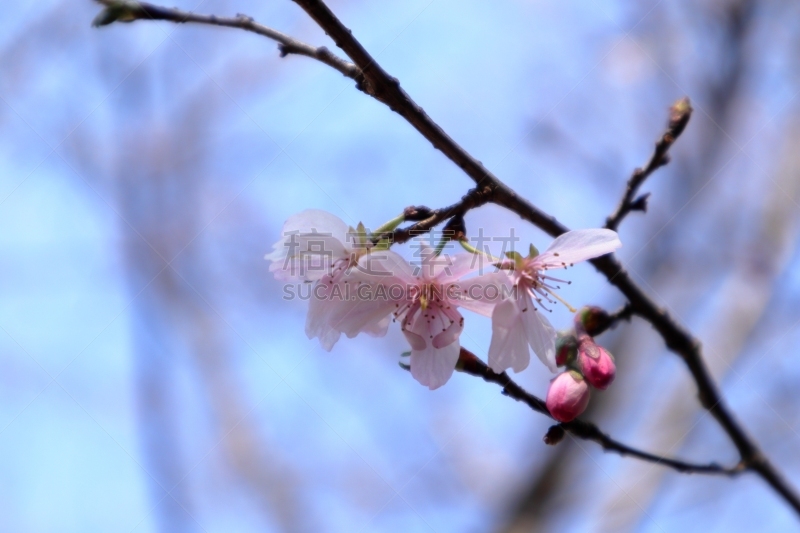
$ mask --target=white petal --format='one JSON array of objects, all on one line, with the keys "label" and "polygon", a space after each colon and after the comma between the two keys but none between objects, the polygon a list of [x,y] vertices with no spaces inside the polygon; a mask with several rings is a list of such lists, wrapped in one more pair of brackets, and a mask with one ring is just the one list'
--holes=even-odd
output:
[{"label": "white petal", "polygon": [[432,269],[433,278],[442,283],[457,280],[470,273],[483,267],[488,267],[494,270],[494,266],[481,256],[469,253],[460,253],[453,255],[441,255],[432,259],[428,262]]},{"label": "white petal", "polygon": [[513,299],[508,299],[496,306],[492,315],[492,338],[488,355],[488,365],[494,372],[501,373],[511,367],[516,372],[523,370],[528,366],[530,358],[528,344],[521,318],[521,312]]},{"label": "white petal", "polygon": [[294,233],[309,233],[313,232],[322,233],[327,233],[341,242],[344,243],[352,242],[352,236],[348,242],[349,226],[341,219],[337,216],[323,210],[313,209],[308,209],[291,216],[284,224],[283,229],[283,235]]},{"label": "white petal", "polygon": [[606,229],[585,229],[571,231],[563,234],[554,240],[545,252],[538,256],[537,261],[560,266],[568,265],[600,256],[612,252],[622,246],[616,232]]},{"label": "white petal", "polygon": [[412,350],[410,362],[412,376],[420,383],[433,390],[445,384],[453,374],[460,352],[460,345],[458,341],[439,349],[434,348],[429,342],[424,350]]},{"label": "white petal", "polygon": [[521,304],[526,311],[522,312],[522,322],[524,325],[524,332],[528,342],[533,350],[545,366],[553,372],[557,371],[555,356],[555,344],[556,332],[541,310],[536,309],[531,301],[530,296],[526,292],[523,297],[525,302]]},{"label": "white petal", "polygon": [[381,283],[387,285],[394,283],[401,285],[418,285],[418,280],[414,275],[414,268],[400,255],[389,250],[373,250],[360,258],[358,266],[354,273],[358,280],[373,283]]},{"label": "white petal", "polygon": [[499,271],[462,281],[458,283],[460,298],[457,302],[459,306],[487,317],[492,316],[493,311],[510,293],[512,285],[512,280],[506,271]]},{"label": "white petal", "polygon": [[388,315],[380,321],[376,323],[368,325],[364,330],[364,332],[371,336],[376,337],[381,337],[385,336],[388,330],[388,327],[391,321],[391,315]]},{"label": "white petal", "polygon": [[323,349],[330,351],[339,338],[342,333],[330,326],[330,319],[337,308],[327,299],[319,299],[314,297],[312,292],[307,316],[305,331],[308,339],[318,338]]},{"label": "white petal", "polygon": [[306,210],[289,218],[283,226],[281,239],[273,245],[273,251],[264,257],[271,262],[269,269],[277,279],[285,281],[292,280],[317,280],[329,272],[333,264],[340,260],[349,258],[352,248],[352,237],[348,235],[348,226],[336,216],[321,210]]},{"label": "white petal", "polygon": [[406,319],[403,325],[404,332],[410,333],[419,337],[428,345],[432,345],[438,348],[444,346],[441,340],[435,343],[435,339],[442,333],[449,333],[442,339],[449,339],[451,343],[460,336],[461,328],[461,315],[453,308],[450,317],[437,306],[424,309],[416,303],[409,311]]},{"label": "white petal", "polygon": [[413,350],[425,350],[428,346],[428,344],[423,337],[408,329],[403,329],[403,333]]},{"label": "white petal", "polygon": [[346,334],[350,339],[362,331],[377,336],[385,335],[388,324],[388,318],[395,308],[395,302],[382,296],[375,298],[375,293],[369,291],[359,292],[358,287],[351,276],[346,276],[337,282],[328,284],[331,280],[329,276],[317,282],[313,287],[306,327],[306,331],[310,338],[318,336],[325,347],[322,337],[339,339],[331,333],[326,333],[328,329]]},{"label": "white petal", "polygon": [[385,332],[386,319],[390,316],[396,306],[392,301],[376,300],[362,300],[364,301],[342,303],[330,322],[332,327],[346,334],[348,338],[352,338],[361,332]]},{"label": "white petal", "polygon": [[281,250],[276,250],[264,257],[272,262],[269,267],[275,278],[281,281],[301,280],[306,281],[315,281],[330,273],[336,264],[349,257],[348,253],[339,241],[331,237],[321,237],[317,235],[305,234],[307,235],[296,235],[290,240],[276,244],[285,247]]},{"label": "white petal", "polygon": [[443,348],[457,341],[463,329],[464,319],[454,306],[449,309],[441,309],[433,318],[431,322],[433,333],[433,338],[432,343],[435,348]]}]

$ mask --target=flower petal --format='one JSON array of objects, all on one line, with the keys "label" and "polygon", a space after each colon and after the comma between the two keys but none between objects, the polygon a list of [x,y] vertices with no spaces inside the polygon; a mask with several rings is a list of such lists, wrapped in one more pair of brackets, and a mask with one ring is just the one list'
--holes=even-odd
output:
[{"label": "flower petal", "polygon": [[[426,345],[432,345],[436,348],[440,348],[453,342],[460,335],[463,325],[461,316],[454,307],[447,313],[438,305],[423,308],[417,301],[409,310],[403,323],[403,332],[415,335],[424,341]],[[421,350],[423,346],[412,336],[409,341],[413,346],[412,338],[417,344]],[[436,340],[441,334],[445,334],[440,340]]]},{"label": "flower petal", "polygon": [[521,318],[521,312],[513,299],[507,299],[495,307],[492,316],[492,338],[488,355],[488,365],[494,372],[501,373],[511,367],[516,372],[523,370],[528,366],[530,358],[528,344]]},{"label": "flower petal", "polygon": [[480,255],[468,253],[460,253],[453,255],[447,255],[443,254],[427,261],[431,268],[432,277],[441,283],[457,280],[474,271],[486,267],[491,267],[494,271],[494,267]]},{"label": "flower petal", "polygon": [[418,382],[432,390],[438,388],[446,383],[454,372],[460,351],[460,345],[458,341],[439,349],[435,348],[429,342],[423,350],[412,349],[410,361],[411,374]]},{"label": "flower petal", "polygon": [[330,351],[340,337],[341,332],[330,326],[330,321],[337,308],[333,302],[326,298],[315,298],[312,291],[312,297],[310,298],[309,307],[306,319],[305,331],[308,339],[319,338],[320,343],[324,350]]},{"label": "flower petal", "polygon": [[498,271],[458,282],[459,294],[458,305],[471,311],[488,317],[492,316],[493,311],[510,293],[512,281],[507,271]]},{"label": "flower petal", "polygon": [[428,346],[428,345],[423,337],[408,329],[403,329],[403,333],[413,350],[425,350]]},{"label": "flower petal", "polygon": [[[434,348],[442,348],[449,345],[458,339],[463,329],[464,319],[454,306],[447,309],[441,309],[433,318],[431,322],[432,329],[434,330],[433,344]],[[443,326],[439,332],[439,324]]]},{"label": "flower petal", "polygon": [[388,250],[373,250],[360,258],[357,269],[354,273],[358,281],[388,285],[395,283],[402,285],[417,285],[418,281],[415,275],[414,268],[401,256],[395,252]]},{"label": "flower petal", "polygon": [[349,226],[341,219],[335,215],[326,211],[317,209],[307,209],[288,218],[284,224],[283,229],[283,235],[294,233],[309,233],[313,232],[322,233],[327,233],[344,244],[353,241],[348,241]]},{"label": "flower petal", "polygon": [[612,252],[622,246],[616,232],[606,229],[585,229],[570,231],[563,234],[554,240],[544,253],[538,256],[535,260],[554,268],[559,268],[606,254]]},{"label": "flower petal", "polygon": [[536,308],[532,302],[529,294],[525,290],[522,299],[522,308],[527,310],[522,313],[522,322],[524,325],[524,332],[528,342],[533,350],[542,362],[552,372],[557,372],[555,343],[556,331],[541,311]]},{"label": "flower petal", "polygon": [[376,323],[368,325],[363,331],[369,335],[373,337],[381,337],[385,336],[388,330],[388,327],[391,321],[391,315],[386,315],[383,319]]},{"label": "flower petal", "polygon": [[415,331],[418,322],[424,322],[424,319],[421,320],[421,309],[419,303],[414,303],[405,314],[400,328],[411,346],[415,350],[424,350],[428,344],[425,339],[426,331],[424,327],[420,332]]},{"label": "flower petal", "polygon": [[395,305],[392,301],[379,299],[370,299],[372,300],[350,301],[342,302],[330,322],[331,327],[345,333],[348,338],[352,338],[362,332],[381,332],[385,333],[388,324],[386,320],[395,309]]}]

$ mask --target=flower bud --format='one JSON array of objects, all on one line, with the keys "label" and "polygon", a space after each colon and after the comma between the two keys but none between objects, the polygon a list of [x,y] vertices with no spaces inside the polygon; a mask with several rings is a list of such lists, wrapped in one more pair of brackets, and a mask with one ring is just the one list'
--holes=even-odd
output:
[{"label": "flower bud", "polygon": [[574,319],[576,328],[585,332],[591,336],[596,336],[608,329],[612,321],[610,316],[606,311],[599,307],[595,306],[586,306],[579,310]]},{"label": "flower bud", "polygon": [[568,422],[573,420],[585,410],[589,402],[590,391],[587,383],[577,371],[566,371],[555,377],[550,383],[546,398],[546,405],[553,418],[561,422]]},{"label": "flower bud", "polygon": [[574,361],[577,354],[578,340],[572,331],[566,331],[564,332],[559,332],[556,339],[556,362],[557,366],[565,366],[570,364]]},{"label": "flower bud", "polygon": [[603,348],[599,346],[589,337],[584,337],[581,341],[578,347],[577,365],[580,370],[590,385],[601,390],[605,390],[615,378],[615,364],[613,358],[610,353]]}]

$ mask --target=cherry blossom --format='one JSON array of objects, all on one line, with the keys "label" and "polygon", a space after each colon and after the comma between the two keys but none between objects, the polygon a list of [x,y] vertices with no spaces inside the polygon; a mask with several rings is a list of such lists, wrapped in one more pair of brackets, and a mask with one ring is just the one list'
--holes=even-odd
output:
[{"label": "cherry blossom", "polygon": [[[367,238],[366,231],[361,223],[356,229],[349,226],[337,216],[322,210],[310,209],[292,216],[285,222],[282,232],[283,238],[273,245],[273,252],[264,257],[271,262],[269,269],[279,281],[301,281],[313,283],[305,330],[309,339],[318,338],[323,349],[329,352],[341,336],[341,330],[336,327],[347,293],[345,284],[352,268],[357,265],[358,259],[371,249],[372,244]],[[389,323],[387,319],[373,324],[363,331],[374,336],[385,335]]]},{"label": "cherry blossom", "polygon": [[509,254],[510,258],[499,263],[500,267],[509,271],[509,283],[514,285],[509,297],[495,307],[492,317],[493,334],[488,356],[490,369],[498,373],[511,367],[516,373],[526,368],[530,360],[528,345],[544,364],[553,372],[557,371],[555,347],[556,332],[540,309],[549,310],[548,306],[561,300],[554,291],[557,287],[552,284],[565,281],[549,276],[548,270],[568,267],[580,262],[612,252],[621,246],[617,233],[607,229],[587,229],[567,232],[555,239],[544,253],[539,254],[532,246],[529,256],[525,258],[518,254]]},{"label": "cherry blossom", "polygon": [[367,252],[366,247],[360,248],[361,243],[355,238],[356,232],[337,216],[322,210],[310,209],[291,216],[285,223],[282,230],[283,238],[274,244],[272,252],[264,257],[272,262],[269,269],[279,281],[316,281],[327,275],[340,275],[357,257],[352,256]]},{"label": "cherry blossom", "polygon": [[446,383],[454,371],[460,351],[459,338],[465,321],[457,308],[461,307],[488,316],[499,299],[500,285],[505,277],[504,273],[492,273],[464,280],[465,276],[475,271],[479,262],[473,254],[459,254],[452,256],[437,256],[431,248],[423,247],[421,265],[414,266],[392,251],[375,252],[363,257],[360,263],[363,271],[388,273],[371,287],[383,287],[387,295],[386,300],[375,298],[359,304],[359,311],[348,315],[339,325],[348,336],[373,325],[387,315],[400,322],[402,331],[411,346],[410,371],[415,379],[432,390]]}]

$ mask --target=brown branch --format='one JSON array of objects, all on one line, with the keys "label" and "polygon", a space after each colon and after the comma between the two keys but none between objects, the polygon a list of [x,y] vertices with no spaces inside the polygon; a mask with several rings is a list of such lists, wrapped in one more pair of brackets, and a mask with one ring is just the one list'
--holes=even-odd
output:
[{"label": "brown branch", "polygon": [[402,244],[415,236],[422,235],[446,220],[464,216],[468,211],[486,204],[492,200],[492,191],[490,187],[476,188],[472,189],[458,202],[446,207],[434,210],[422,207],[410,207],[405,210],[406,220],[418,222],[410,226],[374,236],[373,243],[385,238],[390,238],[393,243]]},{"label": "brown branch", "polygon": [[[428,140],[466,173],[477,185],[492,190],[486,197],[492,202],[506,208],[555,237],[570,230],[555,218],[520,197],[445,133],[410,97],[401,87],[398,80],[386,73],[345,26],[336,17],[322,0],[293,0],[310,15],[355,64],[356,70],[352,70],[349,63],[338,60],[331,66],[357,81],[357,88],[382,102],[402,116]],[[721,395],[702,358],[700,343],[671,316],[657,305],[631,278],[614,255],[610,254],[591,261],[597,270],[604,274],[610,283],[617,287],[628,300],[634,314],[651,323],[664,340],[667,347],[683,359],[697,385],[701,405],[711,413],[733,442],[740,454],[743,467],[757,473],[800,514],[800,497],[763,454],[757,444],[749,436],[724,403]],[[143,18],[127,11],[114,19],[115,13],[106,13],[110,7],[95,20],[96,25]],[[429,229],[447,218],[446,212],[419,222],[419,229]],[[145,3],[116,0],[100,0],[106,5],[142,6],[155,7]],[[291,39],[283,34],[267,29],[258,33],[284,44],[280,39]],[[308,56],[330,64],[319,57],[319,50],[292,39],[296,43],[308,47]],[[238,19],[227,19],[238,21],[227,25],[253,31],[251,23],[245,24]],[[216,24],[210,17],[202,17],[197,22]],[[161,19],[182,22],[187,19],[174,17]],[[175,12],[187,15],[182,12],[160,8],[162,13]],[[663,155],[656,160],[657,166],[663,165]]]},{"label": "brown branch", "polygon": [[654,151],[649,161],[645,167],[636,169],[627,183],[626,189],[621,200],[614,213],[607,218],[606,228],[616,230],[623,219],[632,211],[646,211],[649,193],[634,198],[639,188],[654,171],[669,162],[668,151],[686,127],[693,111],[688,97],[684,97],[676,102],[670,109],[670,116],[667,130],[656,143]]},{"label": "brown branch", "polygon": [[254,21],[252,17],[240,14],[235,17],[220,17],[213,15],[196,14],[173,8],[168,8],[131,0],[95,0],[106,7],[94,20],[93,25],[98,26],[108,25],[114,22],[132,22],[136,20],[160,20],[178,23],[196,23],[240,29],[266,37],[278,43],[281,58],[291,54],[305,56],[319,61],[333,68],[347,77],[359,81],[361,72],[355,65],[340,58],[324,47],[314,47]]},{"label": "brown branch", "polygon": [[[574,420],[567,423],[562,423],[557,426],[567,431],[572,435],[580,439],[592,441],[601,445],[604,450],[624,456],[634,457],[644,461],[662,465],[683,473],[694,473],[736,476],[744,471],[745,465],[741,463],[733,467],[724,467],[715,463],[703,464],[697,464],[654,454],[640,450],[619,442],[600,431],[598,427],[592,423],[580,420]],[[488,382],[498,384],[503,388],[502,393],[511,398],[527,405],[533,410],[552,418],[543,400],[528,392],[511,379],[505,372],[497,374],[493,371],[475,355],[465,348],[461,348],[457,369],[462,372],[479,377]]]},{"label": "brown branch", "polygon": [[[438,149],[469,175],[476,184],[488,186],[493,189],[493,201],[509,209],[553,236],[565,233],[569,229],[551,216],[521,198],[455,142],[415,103],[401,87],[397,79],[389,76],[321,0],[293,0],[306,11],[361,70],[365,76],[366,92],[387,105],[402,116]],[[664,310],[658,307],[630,277],[613,254],[592,260],[592,264],[628,298],[634,313],[651,323],[663,338],[668,348],[684,360],[697,385],[701,404],[712,414],[729,436],[739,451],[743,464],[761,475],[800,515],[800,497],[763,454],[757,445],[747,434],[724,403],[715,383],[702,359],[699,342]]]}]

